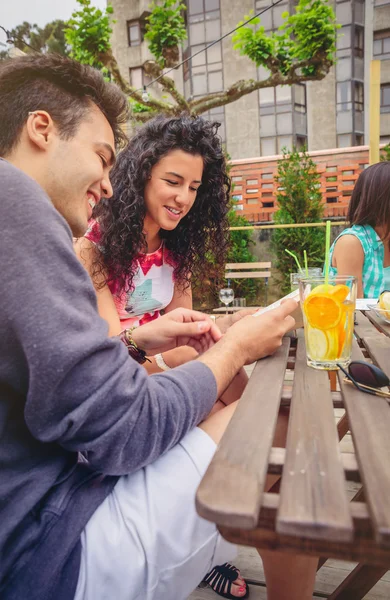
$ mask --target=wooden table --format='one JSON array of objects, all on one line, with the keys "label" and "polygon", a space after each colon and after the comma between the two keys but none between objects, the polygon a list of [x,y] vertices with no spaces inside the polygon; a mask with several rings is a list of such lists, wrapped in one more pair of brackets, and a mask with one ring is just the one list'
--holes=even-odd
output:
[{"label": "wooden table", "polygon": [[[285,338],[282,347],[271,357],[258,361],[234,416],[200,485],[196,500],[198,513],[203,517],[216,523],[223,537],[234,543],[281,551],[351,560],[361,563],[331,596],[332,600],[357,600],[363,597],[390,567],[390,408],[387,399],[363,393],[343,381],[344,376],[338,373],[339,391],[331,391],[329,373],[307,367],[303,333],[300,329],[297,340]],[[390,326],[385,324],[372,313],[358,313],[352,357],[356,359],[370,358],[390,376]],[[274,448],[272,443],[279,410],[282,405],[291,406],[286,448]],[[341,454],[338,441],[348,428],[351,432],[355,450],[355,454]],[[281,474],[280,492],[267,494],[264,490],[267,473]],[[362,481],[363,491],[351,503],[346,497],[346,480]],[[336,405],[345,407],[347,426],[336,429],[333,409]],[[284,384],[286,368],[294,371],[293,388],[289,390]]]}]

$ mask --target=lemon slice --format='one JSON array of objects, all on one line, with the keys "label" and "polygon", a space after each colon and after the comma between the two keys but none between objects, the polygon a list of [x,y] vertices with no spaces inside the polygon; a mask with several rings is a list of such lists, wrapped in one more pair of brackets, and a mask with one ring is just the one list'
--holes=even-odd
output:
[{"label": "lemon slice", "polygon": [[390,291],[386,291],[382,292],[379,298],[379,304],[381,309],[386,310],[390,310]]},{"label": "lemon slice", "polygon": [[320,284],[312,289],[307,297],[312,296],[310,295],[324,294],[328,294],[332,293],[332,286],[329,284]]},{"label": "lemon slice", "polygon": [[308,354],[312,360],[326,360],[329,348],[327,335],[321,330],[310,327],[309,326],[307,332]]},{"label": "lemon slice", "polygon": [[[350,289],[347,285],[339,284],[335,285],[327,284],[321,284],[312,289],[308,297],[312,295],[332,295],[336,300],[340,302],[344,302],[350,293]],[[389,294],[390,299],[390,291]]]}]

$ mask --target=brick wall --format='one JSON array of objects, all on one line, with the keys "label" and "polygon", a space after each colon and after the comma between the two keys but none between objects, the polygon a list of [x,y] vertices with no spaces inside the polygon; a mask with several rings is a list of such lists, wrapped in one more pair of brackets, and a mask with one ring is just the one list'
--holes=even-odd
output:
[{"label": "brick wall", "polygon": [[[230,173],[235,187],[233,193],[237,200],[237,206],[239,213],[246,217],[249,221],[258,223],[272,221],[274,212],[278,209],[276,200],[277,186],[274,177],[277,171],[277,163],[281,156],[237,160],[231,161],[232,167]],[[325,208],[325,217],[329,218],[342,219],[346,216],[350,197],[356,180],[361,172],[368,163],[368,146],[361,146],[357,147],[313,152],[308,153],[316,164],[321,177],[321,191]]]}]

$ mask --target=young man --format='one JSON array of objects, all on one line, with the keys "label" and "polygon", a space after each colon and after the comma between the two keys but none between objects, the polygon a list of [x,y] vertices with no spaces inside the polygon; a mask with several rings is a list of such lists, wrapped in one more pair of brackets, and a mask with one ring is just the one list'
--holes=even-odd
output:
[{"label": "young man", "polygon": [[[245,317],[232,326],[220,341],[212,346],[219,333],[204,316],[194,311],[178,310],[133,332],[134,342],[150,355],[186,343],[207,351],[197,360],[161,375],[149,376],[129,355],[121,340],[107,337],[107,324],[97,316],[95,295],[89,277],[74,255],[71,237],[84,234],[93,204],[112,194],[108,173],[115,159],[115,146],[123,138],[120,127],[127,102],[115,87],[106,83],[97,71],[60,57],[50,55],[17,58],[0,64],[0,157],[0,199],[2,292],[0,298],[0,595],[3,600],[97,600],[102,599],[183,600],[212,566],[230,558],[232,547],[219,537],[214,526],[197,517],[193,504],[196,488],[234,411],[234,404],[206,419],[214,403],[242,365],[273,352],[295,322],[290,315],[297,305],[292,301],[260,318]],[[310,599],[315,565],[312,559],[284,558],[284,574],[290,564],[296,581],[284,583],[276,554],[265,555],[270,600]]]}]

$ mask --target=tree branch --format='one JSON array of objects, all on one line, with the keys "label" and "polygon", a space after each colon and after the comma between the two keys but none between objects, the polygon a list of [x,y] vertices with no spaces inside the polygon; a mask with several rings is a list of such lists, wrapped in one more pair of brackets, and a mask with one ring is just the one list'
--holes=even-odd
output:
[{"label": "tree branch", "polygon": [[149,60],[144,63],[144,69],[147,74],[152,76],[154,80],[158,77],[160,78],[158,83],[162,86],[164,90],[168,92],[175,101],[180,108],[180,112],[184,110],[187,111],[189,110],[189,105],[182,94],[180,94],[176,87],[174,80],[168,76],[162,75],[162,70],[156,62]]},{"label": "tree branch", "polygon": [[131,120],[141,123],[145,123],[159,114],[159,112],[157,111],[147,111],[138,113],[134,112],[131,112]]},{"label": "tree branch", "polygon": [[310,81],[317,81],[324,78],[329,71],[331,65],[331,61],[318,59],[318,64],[319,72],[313,75],[300,75],[296,73],[297,70],[309,65],[316,66],[316,61],[310,60],[297,62],[294,66],[294,70],[290,69],[288,75],[283,75],[279,72],[272,73],[269,78],[261,81],[249,80],[239,80],[233,84],[225,91],[201,98],[189,102],[189,110],[192,115],[198,115],[211,109],[231,103],[259,89],[281,85],[290,85],[301,82]]},{"label": "tree branch", "polygon": [[171,114],[174,107],[170,103],[166,103],[151,97],[145,102],[142,98],[142,93],[141,93],[127,83],[122,76],[117,61],[110,48],[107,52],[99,54],[98,58],[107,69],[112,73],[114,80],[121,89],[126,95],[130,96],[143,105],[147,107],[154,108],[161,112]]}]

